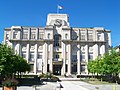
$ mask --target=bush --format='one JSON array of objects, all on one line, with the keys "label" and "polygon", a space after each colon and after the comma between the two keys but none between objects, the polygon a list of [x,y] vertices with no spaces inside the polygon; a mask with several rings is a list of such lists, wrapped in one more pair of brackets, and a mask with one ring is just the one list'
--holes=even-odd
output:
[{"label": "bush", "polygon": [[59,81],[59,78],[55,76],[53,76],[52,75],[51,80],[57,82],[55,81]]},{"label": "bush", "polygon": [[40,79],[44,81],[59,81],[59,78],[55,76],[50,73],[46,73],[48,74],[43,74],[39,75]]},{"label": "bush", "polygon": [[2,85],[7,87],[16,86],[18,83],[18,81],[14,79],[10,79],[3,81]]}]

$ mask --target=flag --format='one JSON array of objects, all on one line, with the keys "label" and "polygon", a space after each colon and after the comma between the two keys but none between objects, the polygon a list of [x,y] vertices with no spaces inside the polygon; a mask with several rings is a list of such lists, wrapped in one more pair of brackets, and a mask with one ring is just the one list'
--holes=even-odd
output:
[{"label": "flag", "polygon": [[58,5],[58,9],[63,9],[63,6]]}]

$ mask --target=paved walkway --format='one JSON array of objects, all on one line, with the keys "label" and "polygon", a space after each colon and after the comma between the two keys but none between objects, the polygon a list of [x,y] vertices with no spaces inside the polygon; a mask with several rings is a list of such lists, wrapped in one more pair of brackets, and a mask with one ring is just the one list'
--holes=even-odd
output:
[{"label": "paved walkway", "polygon": [[[120,90],[120,85],[114,85],[116,84],[112,85],[105,85],[107,84],[99,85],[93,85],[80,81],[71,81],[71,78],[70,81],[64,80],[61,82],[56,82],[58,83],[54,82],[44,82],[44,85],[36,86],[36,89],[35,88],[34,86],[19,86],[18,85],[17,90],[97,90],[97,89],[94,88],[98,87],[99,89],[98,90],[113,90],[114,87],[116,87],[116,90]],[[63,88],[60,89],[56,87],[60,85],[61,84]],[[0,90],[2,90],[2,88],[0,88]]]},{"label": "paved walkway", "polygon": [[[89,84],[81,81],[63,81],[61,83],[63,85],[63,87],[65,87],[66,89],[63,89],[63,90],[97,90],[96,87],[100,88],[98,90],[114,90],[113,88],[116,87],[116,90],[120,90],[120,85],[116,85],[116,84],[110,84],[109,86],[108,84],[103,84],[103,85],[92,85],[92,84]],[[62,90],[62,89],[61,90]]]}]

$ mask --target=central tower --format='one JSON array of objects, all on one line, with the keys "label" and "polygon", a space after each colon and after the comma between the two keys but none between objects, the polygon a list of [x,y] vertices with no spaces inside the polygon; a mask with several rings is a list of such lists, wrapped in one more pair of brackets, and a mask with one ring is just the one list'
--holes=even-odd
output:
[{"label": "central tower", "polygon": [[[53,65],[51,70],[53,70],[52,72],[57,75],[64,75],[67,70],[68,67],[65,60],[67,56],[66,55],[66,48],[65,50],[66,46],[65,48],[66,43],[63,41],[67,39],[68,40],[70,40],[71,32],[70,34],[71,29],[70,31],[69,20],[67,19],[69,19],[67,14],[48,14],[47,20],[46,27],[48,27],[52,26],[53,28],[53,32],[52,30],[53,34],[53,52],[52,65]],[[49,30],[47,31],[46,29],[46,32],[49,32]]]}]

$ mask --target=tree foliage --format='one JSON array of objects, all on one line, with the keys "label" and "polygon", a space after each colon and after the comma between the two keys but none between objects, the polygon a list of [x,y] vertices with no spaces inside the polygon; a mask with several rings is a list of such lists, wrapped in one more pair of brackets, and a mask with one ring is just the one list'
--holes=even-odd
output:
[{"label": "tree foliage", "polygon": [[0,72],[1,76],[3,76],[5,78],[13,78],[11,77],[17,74],[15,73],[27,72],[25,71],[30,71],[30,66],[31,65],[27,64],[26,60],[25,60],[20,56],[16,54],[15,54],[14,50],[10,47],[6,45],[0,44]]},{"label": "tree foliage", "polygon": [[96,73],[102,75],[108,75],[117,76],[120,72],[120,52],[117,52],[113,49],[110,50],[110,51],[106,53],[102,56],[98,58],[96,58],[96,59],[89,62],[88,63],[88,71],[91,73],[95,74]]}]

